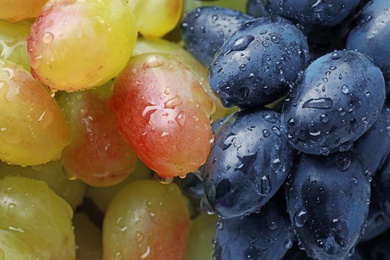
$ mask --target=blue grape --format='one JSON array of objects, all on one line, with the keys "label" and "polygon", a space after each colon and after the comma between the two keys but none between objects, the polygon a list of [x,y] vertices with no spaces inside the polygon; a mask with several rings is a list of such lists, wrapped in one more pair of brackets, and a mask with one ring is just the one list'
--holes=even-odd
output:
[{"label": "blue grape", "polygon": [[292,161],[295,153],[279,130],[280,124],[280,113],[265,109],[242,111],[233,114],[220,127],[215,135],[215,141],[205,165],[204,175],[205,203],[218,215],[225,218],[230,218],[243,216],[258,210],[273,196],[283,183],[292,165]]},{"label": "blue grape", "polygon": [[369,209],[370,191],[370,179],[364,166],[357,152],[352,149],[346,152],[337,152],[328,156],[301,154],[297,163],[296,170],[291,173],[286,182],[286,199],[288,212],[298,239],[309,257],[317,259],[343,259],[348,256],[359,241],[363,233]]},{"label": "blue grape", "polygon": [[261,17],[243,24],[238,31],[225,41],[214,57],[214,59],[209,69],[209,82],[212,89],[220,99],[223,105],[227,107],[236,106],[242,108],[261,107],[274,101],[286,94],[289,90],[289,86],[296,78],[299,72],[303,70],[307,65],[309,59],[307,42],[305,37],[301,31],[287,20],[280,17]]},{"label": "blue grape", "polygon": [[220,219],[217,223],[217,229],[214,247],[214,260],[237,259],[257,259],[268,260],[281,259],[292,245],[294,237],[292,230],[290,221],[283,205],[277,200],[272,199],[257,213],[253,213],[242,218],[224,219]]},{"label": "blue grape", "polygon": [[251,8],[256,8],[256,10],[261,10],[260,15],[280,15],[302,25],[317,28],[320,26],[333,26],[341,23],[359,4],[360,0],[330,0],[326,1],[318,0],[261,0],[248,0],[251,4],[247,6]]},{"label": "blue grape", "polygon": [[181,24],[181,32],[182,38],[186,46],[187,50],[203,64],[207,67],[211,64],[213,58],[218,49],[222,46],[223,42],[228,38],[244,23],[254,18],[239,11],[221,7],[203,6],[187,12]]},{"label": "blue grape", "polygon": [[387,0],[373,0],[366,4],[357,20],[357,24],[350,32],[347,38],[346,44],[346,48],[352,50],[356,50],[373,58],[374,63],[380,67],[387,82],[390,80],[390,59],[387,58],[390,56],[390,45],[388,44],[390,40],[390,2]]},{"label": "blue grape", "polygon": [[385,84],[382,72],[368,57],[356,51],[345,50],[329,53],[319,58],[309,65],[301,76],[295,83],[285,101],[282,113],[281,130],[295,149],[310,154],[321,154],[325,155],[337,151],[344,151],[349,149],[353,143],[369,129],[377,119],[385,101]]}]

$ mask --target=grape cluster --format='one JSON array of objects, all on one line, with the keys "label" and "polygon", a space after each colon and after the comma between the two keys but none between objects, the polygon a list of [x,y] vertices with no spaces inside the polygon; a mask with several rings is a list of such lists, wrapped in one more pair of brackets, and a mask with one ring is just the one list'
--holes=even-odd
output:
[{"label": "grape cluster", "polygon": [[151,260],[258,259],[390,259],[390,105],[388,100],[390,73],[388,38],[389,38],[389,0],[89,0],[16,0],[0,2],[0,259],[147,259]]},{"label": "grape cluster", "polygon": [[[365,252],[368,246],[384,238],[390,225],[388,164],[390,151],[388,143],[390,136],[389,106],[386,98],[389,76],[387,39],[390,31],[388,20],[390,1],[269,1],[247,0],[246,12],[234,12],[227,8],[201,7],[187,13],[181,27],[183,39],[189,51],[200,61],[208,65],[208,80],[214,93],[226,107],[237,107],[237,111],[213,123],[215,137],[208,160],[201,168],[182,181],[182,186],[190,195],[200,199],[204,210],[219,217],[213,251],[215,259],[292,259],[310,258],[317,259],[388,259],[389,251],[383,247]],[[299,257],[296,248],[304,253]]]}]

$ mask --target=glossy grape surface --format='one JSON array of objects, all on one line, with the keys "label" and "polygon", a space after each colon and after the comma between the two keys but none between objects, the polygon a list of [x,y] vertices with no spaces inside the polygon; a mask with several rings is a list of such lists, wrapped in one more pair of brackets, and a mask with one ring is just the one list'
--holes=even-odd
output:
[{"label": "glossy grape surface", "polygon": [[215,105],[203,89],[198,79],[189,68],[179,61],[169,55],[156,53],[133,56],[128,65],[116,80],[113,94],[110,100],[110,106],[114,112],[121,132],[134,149],[141,160],[161,177],[184,176],[188,173],[194,171],[206,161],[213,138],[209,118]]},{"label": "glossy grape surface", "polygon": [[44,7],[41,13],[34,23],[27,41],[27,45],[30,61],[32,74],[53,90],[62,90],[71,91],[99,86],[118,74],[126,64],[131,55],[137,37],[134,17],[128,6],[122,0],[84,1],[51,0]]},{"label": "glossy grape surface", "polygon": [[8,163],[26,166],[43,164],[59,158],[65,146],[69,144],[70,140],[70,133],[65,119],[57,103],[50,95],[47,89],[38,81],[33,78],[30,73],[20,66],[9,61],[0,59],[0,108],[2,112],[0,115],[0,159]]},{"label": "glossy grape surface", "polygon": [[130,184],[117,193],[111,202],[107,211],[103,226],[103,247],[104,259],[145,259],[178,260],[183,259],[186,251],[187,241],[190,229],[190,221],[186,203],[178,187],[174,183],[165,185],[153,180],[142,180]]},{"label": "glossy grape surface", "polygon": [[7,20],[11,22],[15,22],[26,19],[31,18],[37,17],[40,13],[41,9],[48,0],[2,0],[1,2],[0,15],[0,19]]}]

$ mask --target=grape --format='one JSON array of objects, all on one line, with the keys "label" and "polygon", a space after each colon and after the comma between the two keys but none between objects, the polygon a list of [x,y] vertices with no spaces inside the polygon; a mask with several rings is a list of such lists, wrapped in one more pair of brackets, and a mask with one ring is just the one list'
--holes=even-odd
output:
[{"label": "grape", "polygon": [[216,230],[215,226],[218,219],[216,215],[208,215],[204,213],[200,213],[192,222],[187,246],[187,251],[186,255],[184,259],[189,260],[212,259],[213,250],[213,246],[212,242],[215,238],[216,234]]},{"label": "grape", "polygon": [[309,257],[320,259],[343,259],[349,255],[363,234],[369,208],[369,203],[371,191],[370,182],[367,171],[355,150],[350,150],[346,152],[337,152],[328,156],[301,154],[294,172],[288,177],[286,188],[287,207],[291,221],[298,238]]},{"label": "grape", "polygon": [[34,260],[38,259],[31,246],[28,244],[21,238],[11,231],[7,230],[0,229],[0,259],[17,259]]},{"label": "grape", "polygon": [[86,191],[86,184],[78,180],[70,180],[64,175],[61,162],[59,161],[52,161],[43,165],[39,165],[35,166],[23,167],[16,165],[9,165],[5,163],[0,163],[0,177],[11,176],[21,176],[28,177],[39,180],[45,181],[50,188],[58,195],[68,202],[74,210],[81,204]]},{"label": "grape", "polygon": [[24,240],[27,244],[31,246],[34,252],[39,259],[75,259],[75,240],[71,220],[73,213],[70,205],[57,195],[49,188],[45,182],[24,177],[11,176],[0,179],[0,229],[9,230]]},{"label": "grape", "polygon": [[389,21],[390,9],[390,3],[386,0],[374,0],[367,3],[362,10],[356,22],[357,25],[349,32],[346,43],[346,49],[355,50],[368,55],[372,58],[375,64],[380,67],[387,82],[390,78],[390,63],[386,57],[390,54],[390,49],[387,44],[387,43],[390,38],[390,25]]},{"label": "grape", "polygon": [[128,3],[135,16],[136,21],[136,25],[140,34],[146,37],[160,37],[166,34],[172,30],[176,25],[178,23],[182,13],[183,4],[183,0],[126,0]]},{"label": "grape", "polygon": [[284,104],[282,115],[282,131],[294,148],[309,154],[328,154],[338,150],[343,151],[348,150],[355,141],[370,128],[378,117],[385,101],[385,84],[382,73],[378,67],[366,56],[356,51],[344,50],[326,54],[310,64],[291,90]]},{"label": "grape", "polygon": [[184,176],[188,173],[196,170],[205,162],[210,150],[210,145],[213,138],[211,131],[209,116],[215,106],[212,101],[202,88],[197,78],[187,66],[169,55],[160,53],[134,55],[128,65],[116,79],[113,95],[110,100],[110,105],[115,114],[120,131],[135,150],[139,158],[162,178],[172,178],[179,175]]},{"label": "grape", "polygon": [[28,57],[26,39],[30,31],[31,23],[26,21],[22,21],[17,23],[12,23],[4,20],[0,20],[0,58],[6,59],[24,67],[28,72],[30,69],[29,59]]},{"label": "grape", "polygon": [[92,200],[99,210],[105,213],[107,209],[110,202],[117,192],[130,183],[137,180],[148,179],[152,179],[152,171],[148,168],[139,160],[137,160],[133,172],[129,175],[121,182],[115,185],[104,187],[100,187],[88,186],[86,194],[86,197]]},{"label": "grape", "polygon": [[129,7],[121,0],[103,0],[99,1],[87,0],[77,0],[73,1],[63,0],[50,0],[43,8],[41,13],[32,26],[30,35],[27,40],[27,45],[32,74],[53,90],[65,90],[69,92],[77,90],[95,87],[105,83],[118,74],[126,64],[131,55],[137,37],[134,17]]},{"label": "grape", "polygon": [[103,225],[103,247],[104,259],[178,259],[183,259],[186,251],[187,241],[190,229],[190,221],[187,208],[186,203],[182,196],[178,187],[173,183],[165,185],[153,180],[142,180],[131,183],[118,192],[112,200],[106,213]]},{"label": "grape", "polygon": [[85,213],[80,212],[75,214],[73,218],[73,222],[75,227],[75,237],[77,246],[76,255],[78,260],[102,259],[102,231],[98,227],[94,225],[89,218]]},{"label": "grape", "polygon": [[182,38],[189,52],[193,54],[203,65],[208,67],[211,63],[215,54],[222,45],[232,34],[236,32],[241,25],[254,18],[241,12],[232,10],[227,8],[217,7],[200,7],[188,12],[187,12],[181,24],[181,30]]},{"label": "grape", "polygon": [[262,15],[268,14],[269,15],[280,15],[290,19],[295,22],[302,24],[302,25],[312,27],[318,30],[318,27],[323,26],[333,26],[340,23],[351,13],[353,9],[357,7],[360,1],[358,0],[336,0],[324,1],[320,0],[316,1],[306,0],[285,0],[275,1],[271,0],[257,1],[253,1],[249,0],[252,5],[248,5],[253,8],[255,6],[261,10]]},{"label": "grape", "polygon": [[223,117],[227,113],[227,109],[223,106],[218,98],[214,94],[209,84],[207,77],[207,69],[188,52],[179,45],[160,38],[139,38],[135,47],[133,54],[135,55],[154,52],[159,52],[163,53],[170,54],[180,61],[184,63],[195,73],[198,78],[204,89],[214,102],[216,106],[215,111],[212,115],[212,119],[217,119]]},{"label": "grape", "polygon": [[215,55],[212,63],[209,69],[209,82],[211,87],[221,100],[226,107],[236,106],[243,108],[262,107],[278,99],[287,94],[290,85],[297,77],[299,72],[305,68],[309,59],[306,39],[302,32],[288,21],[279,17],[261,17],[243,24],[231,37],[227,39]]},{"label": "grape", "polygon": [[283,183],[291,167],[294,154],[287,141],[280,133],[280,113],[265,109],[236,112],[220,126],[215,135],[215,141],[205,166],[204,175],[204,185],[205,199],[215,213],[224,218],[242,217],[258,210],[273,196]]},{"label": "grape", "polygon": [[68,176],[80,179],[86,183],[93,186],[108,186],[116,184],[124,180],[133,170],[136,159],[136,155],[133,149],[125,140],[119,132],[114,115],[109,108],[108,101],[111,93],[109,84],[95,89],[68,93],[64,92],[58,97],[59,103],[66,117],[72,133],[72,142],[64,149],[61,160]]},{"label": "grape", "polygon": [[59,158],[64,147],[70,143],[70,133],[65,119],[56,101],[52,98],[47,90],[40,82],[36,80],[25,70],[20,66],[6,60],[0,59],[0,107],[2,112],[0,116],[0,160],[4,161],[11,164],[16,164],[25,166],[30,165],[40,165]]},{"label": "grape", "polygon": [[31,18],[37,17],[41,10],[44,5],[48,0],[2,0],[1,3],[0,15],[0,19],[4,19],[11,22],[15,22],[26,19]]}]

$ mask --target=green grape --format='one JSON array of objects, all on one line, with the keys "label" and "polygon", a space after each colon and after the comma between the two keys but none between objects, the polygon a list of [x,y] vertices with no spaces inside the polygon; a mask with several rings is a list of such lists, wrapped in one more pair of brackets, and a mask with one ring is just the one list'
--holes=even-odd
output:
[{"label": "green grape", "polygon": [[160,37],[166,34],[172,30],[178,23],[182,14],[183,0],[125,0],[127,1],[135,16],[137,27],[140,34],[147,37]]},{"label": "green grape", "polygon": [[135,168],[132,173],[128,176],[121,182],[119,184],[106,187],[100,187],[88,186],[86,194],[86,197],[90,198],[98,208],[100,210],[105,213],[111,200],[115,195],[118,191],[130,183],[138,180],[147,179],[151,179],[152,175],[152,171],[147,167],[138,159],[135,165]]},{"label": "green grape", "polygon": [[92,222],[86,214],[82,212],[79,212],[74,215],[73,220],[77,248],[76,255],[78,260],[87,260],[102,259],[102,233],[100,229]]},{"label": "green grape", "polygon": [[30,260],[37,260],[38,258],[33,249],[30,245],[16,234],[12,231],[0,229],[0,260],[13,260],[17,259]]},{"label": "green grape", "polygon": [[70,180],[64,175],[61,162],[59,161],[53,161],[45,164],[32,167],[23,167],[16,165],[11,165],[1,162],[0,163],[0,177],[11,176],[23,176],[45,181],[52,190],[58,195],[68,202],[74,210],[81,204],[86,191],[86,184],[79,180]]},{"label": "green grape", "polygon": [[4,19],[11,22],[15,22],[26,19],[31,18],[37,17],[41,10],[41,9],[48,0],[2,0],[1,2],[0,15],[0,19]]},{"label": "green grape", "polygon": [[10,61],[0,59],[0,108],[1,112],[0,117],[0,160],[4,161],[11,164],[16,164],[25,166],[32,165],[40,165],[59,158],[65,146],[69,144],[70,140],[70,133],[65,118],[56,102],[47,90],[39,81],[34,79],[31,74],[20,66]]},{"label": "green grape", "polygon": [[16,23],[12,23],[4,20],[0,20],[0,58],[6,59],[11,61],[24,67],[28,72],[30,69],[29,60],[28,56],[27,49],[26,39],[30,31],[32,23],[30,22],[24,21]]},{"label": "green grape", "polygon": [[71,220],[73,212],[69,204],[51,190],[44,181],[36,180],[29,178],[17,176],[7,176],[0,180],[0,229],[11,231],[29,244],[33,249],[39,259],[75,259],[75,239]]},{"label": "green grape", "polygon": [[208,215],[204,213],[201,213],[194,219],[192,221],[187,247],[187,253],[184,260],[193,260],[212,259],[213,249],[213,241],[216,235],[216,223],[219,218],[215,215]]},{"label": "green grape", "polygon": [[185,64],[192,70],[197,77],[206,92],[212,99],[216,106],[215,110],[211,117],[214,120],[225,116],[227,109],[223,106],[221,102],[213,92],[209,84],[207,76],[207,68],[202,65],[198,60],[178,44],[159,38],[139,38],[137,42],[133,53],[134,55],[147,53],[158,52],[169,54],[171,55]]},{"label": "green grape", "polygon": [[142,180],[131,183],[118,192],[112,200],[106,213],[103,225],[103,259],[121,259],[180,260],[184,258],[190,226],[190,220],[186,204],[180,190],[176,184],[162,184],[155,180]]},{"label": "green grape", "polygon": [[27,44],[32,74],[39,79],[53,90],[64,90],[70,92],[77,90],[95,87],[103,84],[118,74],[126,64],[130,57],[137,38],[137,31],[134,16],[129,8],[123,0],[50,0],[43,8],[41,14],[32,25],[31,32],[27,40]]},{"label": "green grape", "polygon": [[242,0],[216,0],[212,1],[190,0],[185,0],[184,3],[184,10],[187,11],[194,9],[201,6],[220,6],[235,10],[237,10],[245,13],[246,11],[246,1]]}]

